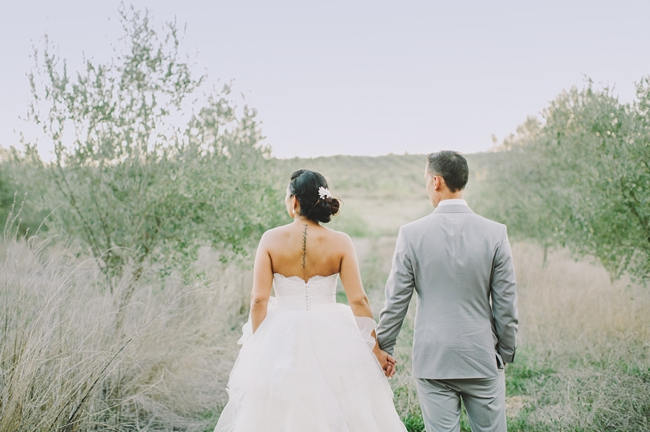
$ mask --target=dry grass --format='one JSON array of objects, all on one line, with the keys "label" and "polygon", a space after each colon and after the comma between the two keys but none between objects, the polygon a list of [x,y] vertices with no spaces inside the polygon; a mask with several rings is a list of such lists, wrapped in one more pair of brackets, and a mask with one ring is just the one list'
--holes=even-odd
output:
[{"label": "dry grass", "polygon": [[[130,283],[130,271],[118,283],[113,295],[105,290],[103,277],[92,260],[76,257],[78,248],[43,239],[21,240],[6,237],[0,248],[0,431],[88,430],[210,430],[226,397],[224,387],[238,349],[236,342],[247,307],[252,261],[246,259],[244,264],[221,265],[216,252],[203,248],[195,267],[205,275],[186,286],[175,273],[161,281],[154,266],[148,267],[126,312],[123,331],[114,331],[120,293]],[[513,245],[519,290],[520,334],[517,362],[507,367],[509,430],[618,430],[648,430],[650,384],[649,337],[650,298],[646,288],[623,281],[612,283],[601,266],[584,261],[576,262],[563,251],[551,252],[546,267],[542,266],[542,250],[534,245],[519,243]],[[376,315],[383,304],[383,285],[389,270],[395,237],[369,237],[357,240],[364,282]],[[399,413],[418,424],[419,409],[410,370],[413,306],[398,341],[399,372],[392,381]]]},{"label": "dry grass", "polygon": [[[537,377],[527,386],[531,399],[527,405],[530,423],[579,430],[645,430],[649,427],[650,401],[650,297],[646,287],[635,285],[626,280],[611,282],[608,273],[598,265],[585,261],[574,262],[565,250],[551,253],[547,267],[542,267],[542,250],[534,245],[516,244],[514,250],[520,288],[521,332],[520,344],[525,350],[525,361]],[[522,369],[514,369],[515,378]]]},{"label": "dry grass", "polygon": [[535,245],[520,243],[513,245],[518,284],[521,288],[519,301],[522,309],[522,344],[543,346],[549,357],[572,351],[578,351],[585,354],[602,351],[613,346],[647,344],[650,326],[650,297],[647,290],[624,279],[612,283],[607,272],[601,266],[585,261],[574,261],[565,250],[552,253],[546,267],[542,266],[543,257],[542,250]]},{"label": "dry grass", "polygon": [[215,411],[225,400],[225,381],[235,354],[233,347],[238,336],[232,327],[237,324],[247,299],[249,276],[238,267],[220,265],[215,254],[204,248],[197,264],[206,274],[207,284],[198,279],[192,286],[184,286],[174,274],[165,279],[164,286],[156,277],[152,266],[138,283],[136,293],[129,305],[122,331],[114,331],[119,296],[129,282],[129,271],[118,283],[113,295],[103,288],[103,277],[92,260],[75,258],[74,250],[43,240],[32,238],[29,242],[7,238],[0,246],[0,431],[83,430],[204,430],[214,424]]}]

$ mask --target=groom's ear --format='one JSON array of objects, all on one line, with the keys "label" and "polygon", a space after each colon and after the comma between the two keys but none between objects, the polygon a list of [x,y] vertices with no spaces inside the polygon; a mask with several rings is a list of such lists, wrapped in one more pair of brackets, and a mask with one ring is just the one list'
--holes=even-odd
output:
[{"label": "groom's ear", "polygon": [[436,175],[434,180],[435,182],[435,190],[439,191],[445,188],[446,187],[446,183],[443,176],[437,175]]},{"label": "groom's ear", "polygon": [[440,186],[440,177],[434,174],[430,174],[430,179],[432,186],[433,190],[439,190]]}]

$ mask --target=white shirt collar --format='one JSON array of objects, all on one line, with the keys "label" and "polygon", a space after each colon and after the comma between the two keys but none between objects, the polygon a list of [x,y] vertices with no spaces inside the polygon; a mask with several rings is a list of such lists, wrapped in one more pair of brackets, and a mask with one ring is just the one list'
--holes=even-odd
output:
[{"label": "white shirt collar", "polygon": [[439,202],[437,207],[449,205],[460,204],[467,206],[467,202],[463,199],[444,199],[446,200],[442,200]]}]

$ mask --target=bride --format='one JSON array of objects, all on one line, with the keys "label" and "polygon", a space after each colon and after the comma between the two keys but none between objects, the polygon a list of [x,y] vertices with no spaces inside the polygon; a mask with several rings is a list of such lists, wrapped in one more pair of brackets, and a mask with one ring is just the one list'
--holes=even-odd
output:
[{"label": "bride", "polygon": [[[354,245],[347,234],[323,227],[319,222],[329,222],[331,215],[338,213],[339,201],[331,196],[325,178],[315,171],[298,170],[292,174],[285,201],[292,223],[269,230],[263,234],[256,253],[249,320],[244,326],[240,352],[230,374],[227,388],[229,399],[213,432],[337,432],[406,431],[394,407],[392,390],[386,377],[394,374],[396,360],[378,348],[375,332],[375,322],[361,281]],[[339,276],[350,306],[336,302],[336,287]]]}]

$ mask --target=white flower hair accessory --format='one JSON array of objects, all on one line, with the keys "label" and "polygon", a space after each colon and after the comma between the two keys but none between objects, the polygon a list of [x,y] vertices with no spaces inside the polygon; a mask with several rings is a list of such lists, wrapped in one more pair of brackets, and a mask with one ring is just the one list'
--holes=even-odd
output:
[{"label": "white flower hair accessory", "polygon": [[320,199],[323,199],[327,197],[331,197],[332,195],[329,190],[329,189],[322,186],[320,186],[318,190],[318,192]]}]

